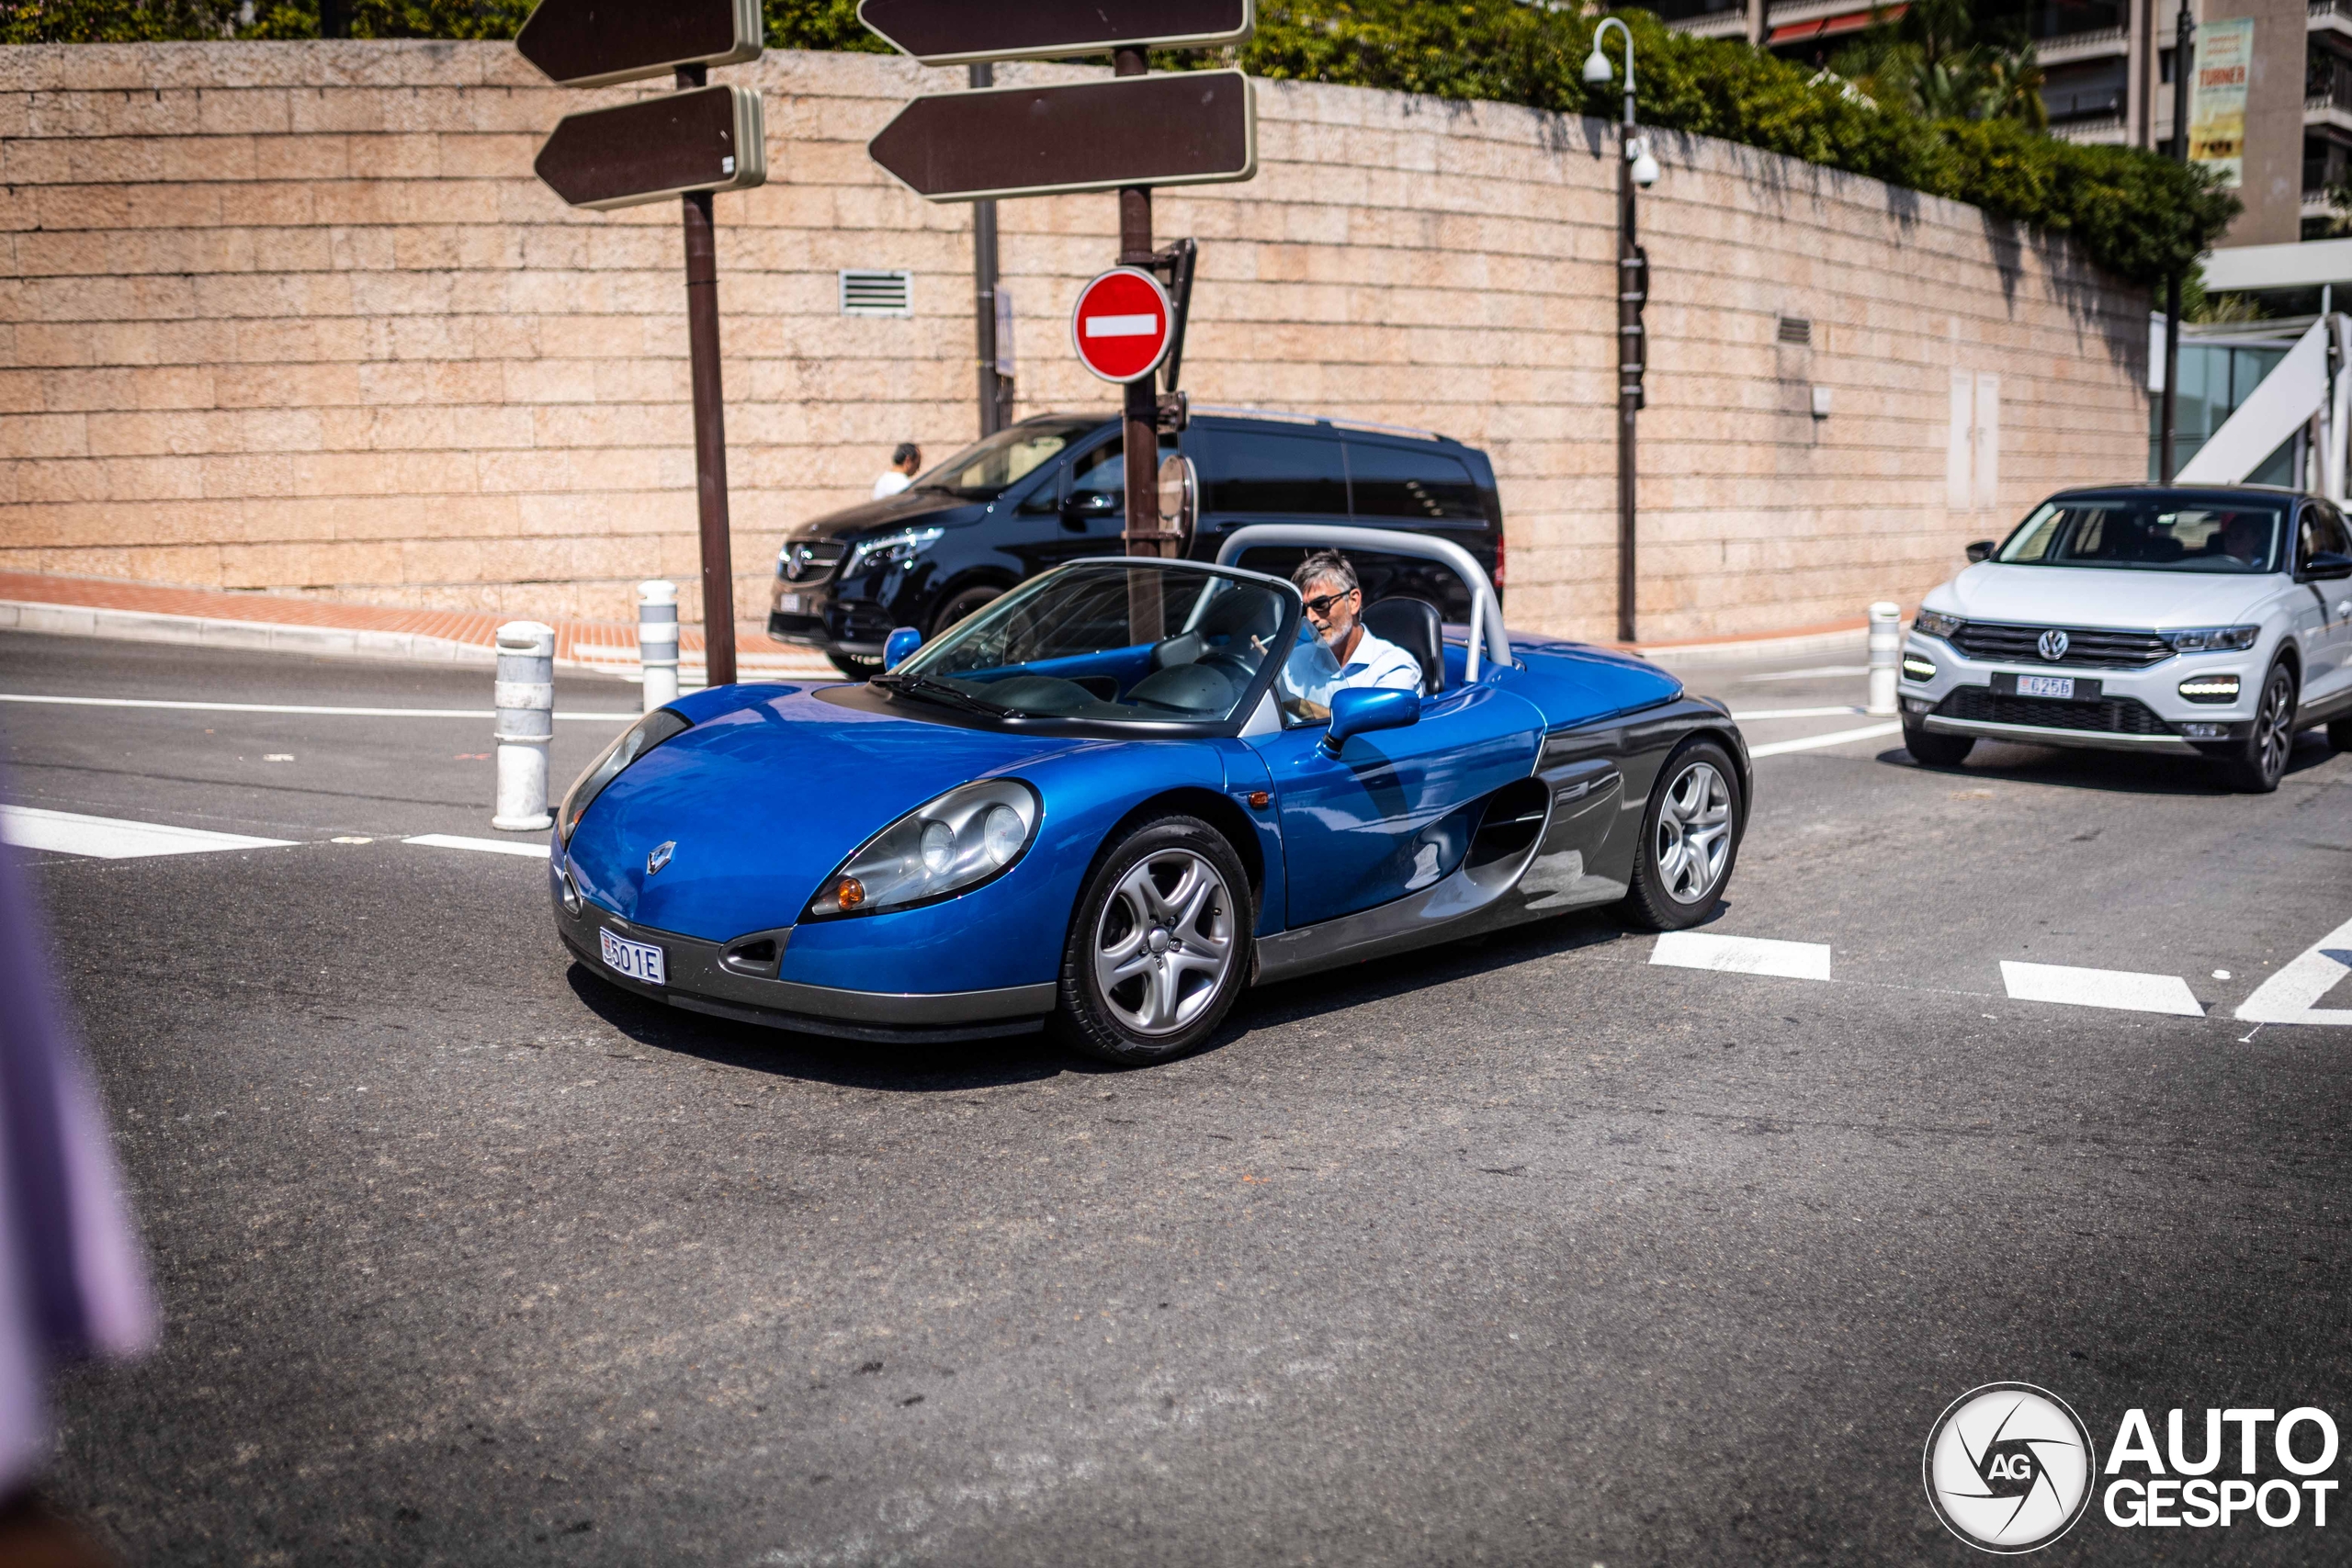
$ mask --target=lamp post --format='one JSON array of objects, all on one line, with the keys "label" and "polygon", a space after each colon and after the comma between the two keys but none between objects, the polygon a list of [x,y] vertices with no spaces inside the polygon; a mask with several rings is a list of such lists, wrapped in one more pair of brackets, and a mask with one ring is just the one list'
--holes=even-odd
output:
[{"label": "lamp post", "polygon": [[1634,43],[1627,25],[1614,17],[1604,19],[1595,32],[1592,48],[1582,66],[1582,79],[1588,85],[1605,86],[1614,74],[1602,47],[1609,29],[1614,27],[1623,38],[1624,76],[1618,189],[1618,639],[1628,644],[1636,638],[1636,415],[1644,401],[1645,337],[1642,317],[1647,293],[1648,270],[1645,254],[1636,242],[1634,188],[1654,186],[1660,171],[1643,137],[1636,134]]},{"label": "lamp post", "polygon": [[[2159,483],[2172,483],[2177,473],[2177,393],[2183,279],[2177,269],[2166,280],[2165,378],[2160,415]],[[2188,123],[2195,23],[2188,0],[2183,0],[2177,19],[2173,77],[2174,97],[2172,155],[2186,164],[2188,158]]]}]

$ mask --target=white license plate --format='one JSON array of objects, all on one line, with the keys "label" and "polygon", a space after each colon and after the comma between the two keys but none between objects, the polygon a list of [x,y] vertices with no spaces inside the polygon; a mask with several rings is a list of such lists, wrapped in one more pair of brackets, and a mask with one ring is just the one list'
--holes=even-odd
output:
[{"label": "white license plate", "polygon": [[602,960],[611,968],[627,976],[651,985],[666,985],[666,972],[663,950],[656,946],[625,941],[607,930],[599,930]]},{"label": "white license plate", "polygon": [[2064,699],[2073,699],[2075,690],[2075,678],[2026,675],[2018,675],[2016,693],[2021,696]]},{"label": "white license plate", "polygon": [[795,593],[780,593],[776,600],[776,609],[782,613],[797,614],[803,612],[803,604],[801,595]]}]

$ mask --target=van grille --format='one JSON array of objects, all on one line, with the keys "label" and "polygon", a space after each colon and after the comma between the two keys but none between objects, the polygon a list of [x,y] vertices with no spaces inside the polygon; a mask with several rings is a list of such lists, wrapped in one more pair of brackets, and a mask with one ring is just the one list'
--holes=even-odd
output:
[{"label": "van grille", "polygon": [[[2062,628],[2069,642],[2065,652],[2055,664],[2096,668],[2146,669],[2174,656],[2167,639],[2151,632],[2069,627]],[[2048,627],[1967,622],[1950,639],[1971,658],[2040,664],[2050,663],[2039,651],[2038,642]]]},{"label": "van grille", "polygon": [[838,540],[789,542],[779,554],[778,574],[783,580],[795,582],[820,582],[831,579],[844,552],[844,546]]}]

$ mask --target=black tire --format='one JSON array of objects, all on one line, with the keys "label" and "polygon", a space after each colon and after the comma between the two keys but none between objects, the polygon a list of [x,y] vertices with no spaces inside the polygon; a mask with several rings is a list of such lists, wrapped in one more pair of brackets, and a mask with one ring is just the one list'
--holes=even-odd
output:
[{"label": "black tire", "polygon": [[1959,766],[1971,754],[1974,741],[1974,737],[1930,732],[1906,722],[1902,728],[1905,748],[1915,761],[1924,766],[1939,767]]},{"label": "black tire", "polygon": [[[1745,817],[1740,775],[1728,752],[1717,742],[1695,738],[1675,750],[1658,774],[1644,814],[1630,886],[1623,906],[1632,920],[1659,931],[1681,930],[1700,923],[1713,912],[1734,871]],[[1720,813],[1721,856],[1713,853],[1713,839],[1702,844],[1698,864],[1669,852],[1694,836],[1684,824],[1694,820],[1714,825]],[[1700,811],[1689,812],[1694,781],[1705,800]],[[1699,774],[1702,768],[1712,769],[1720,792],[1719,804],[1713,788]]]},{"label": "black tire", "polygon": [[2337,751],[2352,753],[2352,716],[2333,721],[2326,727],[2326,734],[2332,747]]},{"label": "black tire", "polygon": [[2231,786],[2239,792],[2264,794],[2277,791],[2293,747],[2295,732],[2296,682],[2293,671],[2282,661],[2273,664],[2264,682],[2252,728],[2239,753],[2225,762],[2224,769]]},{"label": "black tire", "polygon": [[828,650],[827,658],[840,672],[853,679],[863,681],[881,672],[883,666],[881,659],[851,654],[835,650]]},{"label": "black tire", "polygon": [[[1227,840],[1204,820],[1173,814],[1136,827],[1100,857],[1074,909],[1061,967],[1057,1021],[1069,1043],[1089,1055],[1124,1067],[1169,1062],[1199,1048],[1216,1029],[1250,977],[1255,911],[1245,867]],[[1213,886],[1188,885],[1184,878],[1201,871],[1213,874]],[[1103,973],[1131,966],[1132,972],[1105,987]],[[1173,908],[1170,900],[1191,905],[1193,892],[1204,896],[1190,908]],[[1203,968],[1211,958],[1222,967]]]},{"label": "black tire", "polygon": [[955,625],[1002,595],[1003,589],[991,585],[975,585],[959,591],[945,601],[933,618],[929,637],[934,638]]}]

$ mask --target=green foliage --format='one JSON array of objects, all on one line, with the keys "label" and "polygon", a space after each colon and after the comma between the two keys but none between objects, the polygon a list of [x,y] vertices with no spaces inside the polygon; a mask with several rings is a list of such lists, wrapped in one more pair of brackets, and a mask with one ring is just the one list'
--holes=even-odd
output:
[{"label": "green foliage", "polygon": [[[251,21],[243,20],[238,0],[14,0],[0,9],[0,43],[159,41],[167,39],[315,38],[320,36],[320,0],[257,0]],[[344,0],[348,36],[356,39],[512,39],[532,9],[532,0]],[[765,38],[769,47],[888,51],[888,48],[856,22],[855,0],[767,0]]]},{"label": "green foliage", "polygon": [[766,43],[769,48],[893,52],[890,47],[863,27],[856,17],[856,0],[766,0]]},{"label": "green foliage", "polygon": [[1926,118],[2015,119],[2037,130],[2047,129],[2047,110],[2039,94],[2044,76],[2030,41],[1980,38],[1971,0],[1917,0],[1896,15],[1879,10],[1864,35],[1832,60],[1829,67],[1883,107],[1897,107]]}]

